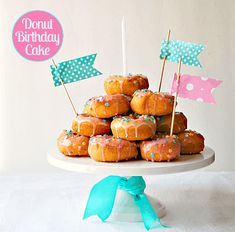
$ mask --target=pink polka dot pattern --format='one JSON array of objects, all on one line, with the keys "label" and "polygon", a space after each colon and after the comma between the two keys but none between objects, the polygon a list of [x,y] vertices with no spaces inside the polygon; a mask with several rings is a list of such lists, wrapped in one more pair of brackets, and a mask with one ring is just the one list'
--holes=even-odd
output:
[{"label": "pink polka dot pattern", "polygon": [[[187,98],[190,99],[207,103],[211,103],[214,104],[215,100],[212,94],[215,88],[219,86],[222,82],[221,80],[217,80],[212,78],[203,78],[205,77],[187,75],[183,74],[185,75],[181,75],[179,88],[178,89],[178,96],[183,98]],[[171,92],[172,94],[176,92],[177,90],[178,83],[177,82],[177,74],[174,75],[174,80],[173,80]]]}]

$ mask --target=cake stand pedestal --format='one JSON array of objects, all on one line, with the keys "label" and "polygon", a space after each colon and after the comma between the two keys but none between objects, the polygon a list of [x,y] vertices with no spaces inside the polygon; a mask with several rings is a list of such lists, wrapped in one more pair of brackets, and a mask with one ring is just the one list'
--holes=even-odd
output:
[{"label": "cake stand pedestal", "polygon": [[[50,164],[59,168],[70,171],[104,175],[114,175],[130,177],[131,176],[136,176],[157,175],[184,172],[206,167],[215,161],[215,152],[207,146],[201,154],[189,155],[181,155],[179,159],[171,162],[148,162],[144,160],[134,160],[126,162],[113,163],[97,162],[91,159],[83,157],[76,158],[64,156],[57,151],[53,150],[47,153],[47,159]],[[131,195],[125,191],[118,189],[112,213],[108,219],[110,221],[118,221],[137,222],[142,220],[139,210]],[[153,196],[149,196],[147,192],[146,194],[153,208],[160,218],[166,215],[165,206],[157,199]]]}]

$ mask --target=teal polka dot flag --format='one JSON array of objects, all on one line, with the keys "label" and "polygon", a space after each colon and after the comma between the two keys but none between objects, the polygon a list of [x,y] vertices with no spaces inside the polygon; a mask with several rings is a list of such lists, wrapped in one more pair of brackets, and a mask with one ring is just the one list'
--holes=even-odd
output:
[{"label": "teal polka dot flag", "polygon": [[181,58],[182,58],[182,62],[183,64],[197,67],[201,67],[201,65],[198,59],[198,55],[203,51],[206,46],[202,44],[198,44],[187,42],[175,40],[170,40],[167,44],[167,40],[163,40],[162,43],[160,54],[160,58],[163,59],[166,55],[166,59],[173,62],[178,63],[179,63],[180,59]]},{"label": "teal polka dot flag", "polygon": [[74,59],[71,60],[58,63],[56,69],[53,64],[50,66],[52,75],[53,75],[54,84],[55,86],[59,86],[62,84],[60,80],[60,78],[63,80],[64,84],[70,83],[86,79],[92,77],[97,76],[103,74],[92,66],[94,63],[96,56],[96,54],[91,54],[93,55],[90,55]]}]

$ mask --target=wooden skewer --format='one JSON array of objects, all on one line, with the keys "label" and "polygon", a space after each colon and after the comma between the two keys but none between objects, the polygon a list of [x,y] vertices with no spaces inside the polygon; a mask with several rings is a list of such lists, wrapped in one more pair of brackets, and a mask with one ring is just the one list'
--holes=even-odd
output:
[{"label": "wooden skewer", "polygon": [[[63,86],[67,96],[70,102],[72,107],[75,114],[76,117],[78,114],[73,103],[71,98],[65,85],[64,82],[60,76],[59,74],[59,76],[60,80]],[[57,70],[57,66],[53,58],[52,60],[53,64]]]},{"label": "wooden skewer", "polygon": [[[161,71],[160,80],[158,92],[162,91],[161,90],[162,82],[164,71],[166,60],[167,56],[165,56],[163,60]],[[169,30],[168,32],[167,41],[167,45],[169,42],[171,32],[171,30]]]},{"label": "wooden skewer", "polygon": [[176,105],[178,96],[178,92],[180,83],[181,71],[181,66],[182,60],[181,58],[179,64],[178,68],[177,81],[177,88],[174,100],[174,102],[172,116],[170,131],[170,136],[174,135],[173,134],[173,130],[175,115]]}]

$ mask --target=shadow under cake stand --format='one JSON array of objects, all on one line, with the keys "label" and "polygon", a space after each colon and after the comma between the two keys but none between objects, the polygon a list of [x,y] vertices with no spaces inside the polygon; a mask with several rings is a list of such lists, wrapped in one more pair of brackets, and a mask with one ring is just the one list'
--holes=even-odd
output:
[{"label": "shadow under cake stand", "polygon": [[[114,175],[130,177],[131,176],[136,176],[157,175],[184,172],[206,167],[215,161],[215,153],[210,147],[205,147],[204,151],[200,154],[188,155],[181,155],[179,159],[171,162],[148,162],[144,160],[133,160],[126,162],[111,163],[103,162],[97,162],[86,157],[81,157],[77,158],[64,156],[64,155],[55,150],[47,153],[47,160],[52,165],[59,168],[70,171],[87,173],[105,175]],[[138,207],[135,203],[131,195],[125,191],[118,189],[112,213],[108,219],[110,221],[118,221],[137,222],[142,220]],[[152,196],[146,194],[153,208],[160,218],[164,217],[166,214],[166,210],[164,205],[159,200]]]}]

